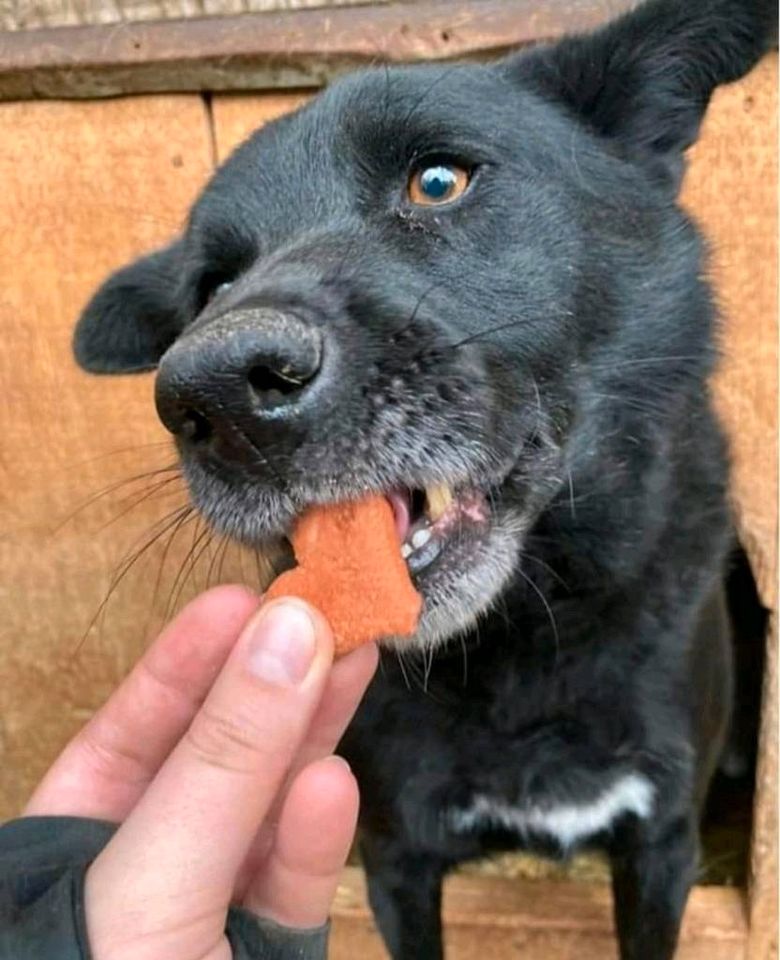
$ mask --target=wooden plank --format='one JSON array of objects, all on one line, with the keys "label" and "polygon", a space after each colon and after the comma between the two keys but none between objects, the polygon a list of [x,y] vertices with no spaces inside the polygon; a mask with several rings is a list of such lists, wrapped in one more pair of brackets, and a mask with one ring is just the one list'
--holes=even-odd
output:
[{"label": "wooden plank", "polygon": [[750,927],[747,960],[777,960],[778,954],[778,673],[778,613],[773,614],[768,640],[768,651],[765,668],[761,729],[759,743],[759,764],[756,782],[749,892],[749,921]]},{"label": "wooden plank", "polygon": [[311,92],[298,91],[286,93],[246,94],[223,94],[213,98],[211,108],[213,123],[213,132],[217,162],[222,163],[237,145],[265,124],[299,107],[311,97]]},{"label": "wooden plank", "polygon": [[722,363],[715,384],[715,396],[721,418],[729,432],[733,462],[733,495],[740,535],[745,543],[764,603],[775,608],[777,601],[777,321],[777,55],[770,55],[743,82],[718,89],[705,121],[700,141],[691,152],[691,166],[685,183],[684,201],[704,229],[712,248],[711,266],[725,320],[722,332]]},{"label": "wooden plank", "polygon": [[777,957],[778,885],[777,783],[778,779],[777,651],[778,515],[777,387],[778,383],[777,302],[777,55],[769,56],[744,81],[716,91],[698,146],[694,148],[685,193],[686,201],[712,242],[712,269],[725,318],[722,343],[723,361],[714,385],[717,407],[731,439],[733,500],[740,538],[746,548],[764,604],[775,612],[767,647],[751,865],[751,917],[750,960],[770,960]]},{"label": "wooden plank", "polygon": [[[151,377],[93,378],[76,369],[69,347],[74,322],[87,297],[110,270],[176,233],[185,212],[211,168],[211,145],[204,107],[200,97],[164,96],[90,103],[24,103],[0,105],[0,128],[14,133],[0,144],[0,261],[4,264],[0,303],[0,378],[5,402],[0,407],[3,454],[0,464],[0,556],[2,605],[0,710],[3,762],[0,772],[0,818],[14,814],[60,747],[114,686],[142,649],[159,556],[142,565],[110,607],[104,631],[82,639],[124,550],[159,517],[183,500],[183,492],[142,506],[101,531],[153,478],[99,501],[57,531],[58,524],[95,490],[174,460],[172,448],[154,413]],[[171,578],[163,582],[165,602]]]},{"label": "wooden plank", "polygon": [[359,12],[348,8],[306,10],[189,20],[10,32],[0,35],[0,99],[24,99],[44,97],[97,97],[129,92],[317,87],[346,69],[384,62],[407,62],[498,54],[510,48],[594,26],[628,6],[630,0],[532,0],[425,0],[412,4],[394,4],[361,8]]},{"label": "wooden plank", "polygon": [[[0,30],[15,30],[80,25],[159,20],[248,12],[259,12],[319,7],[352,6],[363,3],[367,0],[16,0],[0,4]],[[398,2],[398,0],[368,0],[372,3]]]},{"label": "wooden plank", "polygon": [[[542,881],[524,882],[496,877],[452,875],[446,882],[443,909],[447,960],[511,960],[616,960],[609,889],[605,885]],[[676,960],[743,960],[747,927],[743,899],[738,891],[726,888],[696,888],[689,899]],[[379,960],[386,957],[371,916],[361,869],[347,868],[334,903],[330,960]]]}]

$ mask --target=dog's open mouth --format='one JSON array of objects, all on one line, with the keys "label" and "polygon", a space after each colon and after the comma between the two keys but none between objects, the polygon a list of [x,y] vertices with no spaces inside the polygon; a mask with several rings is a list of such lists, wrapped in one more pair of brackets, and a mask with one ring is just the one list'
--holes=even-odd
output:
[{"label": "dog's open mouth", "polygon": [[[470,626],[482,612],[486,611],[513,574],[528,521],[523,511],[505,492],[512,468],[509,464],[482,484],[439,481],[419,486],[389,485],[382,491],[393,511],[399,552],[405,561],[414,586],[423,596],[423,611],[413,646],[439,645]],[[373,483],[348,483],[321,482],[286,493],[253,483],[237,485],[214,472],[206,473],[193,458],[183,458],[183,467],[196,505],[216,531],[267,553],[277,575],[295,563],[289,537],[297,517],[313,505],[322,505],[378,492]],[[401,644],[408,649],[408,638]],[[386,638],[394,646],[395,638]]]},{"label": "dog's open mouth", "polygon": [[386,495],[393,510],[401,553],[414,580],[432,571],[444,555],[454,550],[467,548],[469,541],[486,532],[489,522],[489,509],[485,495],[472,487],[455,492],[447,484],[439,484],[423,490],[395,490]]}]

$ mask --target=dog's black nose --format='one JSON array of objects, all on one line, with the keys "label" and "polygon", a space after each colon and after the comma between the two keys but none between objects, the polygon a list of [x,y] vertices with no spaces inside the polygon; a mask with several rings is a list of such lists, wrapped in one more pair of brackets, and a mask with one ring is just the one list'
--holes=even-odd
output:
[{"label": "dog's black nose", "polygon": [[269,307],[254,307],[235,310],[183,336],[163,356],[157,374],[155,396],[158,413],[165,427],[180,439],[197,443],[236,425],[267,420],[279,421],[293,414],[308,387],[319,373],[322,355],[322,341],[319,331],[295,316]]}]

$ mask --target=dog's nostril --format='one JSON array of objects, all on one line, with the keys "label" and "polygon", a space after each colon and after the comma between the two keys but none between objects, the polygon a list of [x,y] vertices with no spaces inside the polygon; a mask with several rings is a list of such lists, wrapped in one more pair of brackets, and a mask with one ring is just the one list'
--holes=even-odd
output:
[{"label": "dog's nostril", "polygon": [[166,428],[188,447],[201,447],[199,453],[220,456],[241,443],[240,436],[247,430],[260,430],[264,419],[275,422],[285,416],[294,417],[307,387],[319,375],[322,356],[322,337],[319,331],[296,317],[265,308],[235,310],[202,327],[188,332],[169,348],[160,363],[155,385],[155,399],[159,416]]},{"label": "dog's nostril", "polygon": [[203,443],[211,437],[213,430],[212,426],[208,419],[198,411],[193,409],[187,409],[184,414],[179,431],[181,438],[192,443]]},{"label": "dog's nostril", "polygon": [[317,368],[306,371],[296,369],[289,363],[277,366],[265,364],[256,364],[248,371],[248,380],[253,400],[264,408],[271,408],[295,401],[302,390],[316,375]]},{"label": "dog's nostril", "polygon": [[298,375],[289,367],[285,367],[279,370],[263,365],[256,365],[250,369],[248,378],[251,387],[257,393],[264,393],[275,390],[284,395],[297,392],[304,386],[308,378]]}]

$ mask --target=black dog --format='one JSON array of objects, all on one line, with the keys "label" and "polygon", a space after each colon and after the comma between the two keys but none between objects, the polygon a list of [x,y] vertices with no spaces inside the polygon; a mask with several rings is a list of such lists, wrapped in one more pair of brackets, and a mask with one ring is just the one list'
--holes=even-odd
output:
[{"label": "black dog", "polygon": [[693,142],[714,86],[745,74],[772,40],[774,11],[765,0],[653,0],[594,34],[524,51],[497,64],[381,69],[348,77],[296,113],[267,126],[236,151],[196,202],[181,240],[112,276],[87,307],[74,346],[81,365],[98,373],[159,367],[156,405],[175,437],[194,501],[215,529],[253,544],[279,541],[305,506],[382,491],[394,505],[403,554],[426,603],[414,649],[389,654],[342,746],[363,788],[363,852],[376,918],[394,958],[428,960],[441,956],[440,896],[443,874],[456,863],[489,851],[522,846],[557,856],[589,844],[607,849],[613,866],[617,926],[623,960],[664,960],[674,953],[680,918],[697,866],[697,819],[728,722],[731,678],[721,585],[729,534],[724,443],[709,406],[715,315],[697,230],[676,205],[685,149]]}]

